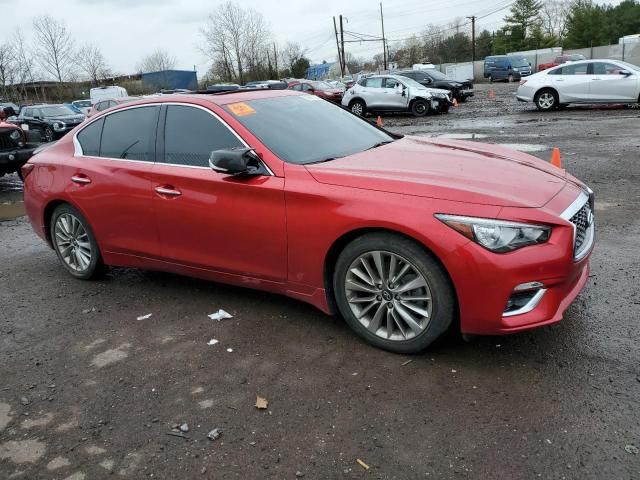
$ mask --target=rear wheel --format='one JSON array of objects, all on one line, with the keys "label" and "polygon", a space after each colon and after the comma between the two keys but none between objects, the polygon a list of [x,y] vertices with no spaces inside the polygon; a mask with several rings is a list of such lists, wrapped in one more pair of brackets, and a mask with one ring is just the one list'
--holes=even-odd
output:
[{"label": "rear wheel", "polygon": [[419,117],[423,117],[428,113],[429,109],[429,105],[425,100],[421,99],[417,99],[412,103],[411,108],[411,112],[414,116]]},{"label": "rear wheel", "polygon": [[513,83],[514,81],[514,76],[511,74],[509,74],[507,78],[508,83]]},{"label": "rear wheel", "polygon": [[558,105],[558,97],[555,91],[548,89],[544,89],[538,92],[537,92],[534,98],[534,102],[537,108],[542,111],[548,111],[554,108]]},{"label": "rear wheel", "polygon": [[342,315],[353,330],[371,345],[398,353],[416,353],[422,351],[449,328],[453,321],[455,309],[454,294],[446,273],[440,264],[417,243],[404,237],[389,233],[379,233],[359,237],[347,246],[337,260],[333,282],[337,304]]},{"label": "rear wheel", "polygon": [[488,78],[490,83],[493,83],[494,80],[492,75],[489,75]]},{"label": "rear wheel", "polygon": [[57,207],[52,216],[50,228],[50,233],[53,245],[57,255],[63,265],[71,275],[77,278],[87,280],[95,277],[104,271],[104,267],[98,246],[92,231],[87,221],[78,210],[66,203]]},{"label": "rear wheel", "polygon": [[349,107],[352,113],[359,116],[363,116],[365,114],[366,108],[364,102],[360,100],[354,100],[350,103]]}]

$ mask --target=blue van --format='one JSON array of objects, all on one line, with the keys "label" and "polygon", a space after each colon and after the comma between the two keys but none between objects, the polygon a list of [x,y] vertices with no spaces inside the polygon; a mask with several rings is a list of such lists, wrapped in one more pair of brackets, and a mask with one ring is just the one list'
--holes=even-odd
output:
[{"label": "blue van", "polygon": [[527,76],[532,74],[531,66],[526,57],[519,55],[498,55],[486,57],[484,61],[484,78],[488,78],[491,82],[501,80],[511,82],[520,80],[521,77]]}]

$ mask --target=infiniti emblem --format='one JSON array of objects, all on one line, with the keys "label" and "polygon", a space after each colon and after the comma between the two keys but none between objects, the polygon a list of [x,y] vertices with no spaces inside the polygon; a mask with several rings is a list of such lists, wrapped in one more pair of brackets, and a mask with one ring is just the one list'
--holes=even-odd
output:
[{"label": "infiniti emblem", "polygon": [[593,224],[594,218],[592,210],[588,207],[587,208],[587,226],[591,226]]},{"label": "infiniti emblem", "polygon": [[390,301],[392,298],[392,296],[390,292],[386,290],[385,289],[382,293],[382,296],[385,301]]}]

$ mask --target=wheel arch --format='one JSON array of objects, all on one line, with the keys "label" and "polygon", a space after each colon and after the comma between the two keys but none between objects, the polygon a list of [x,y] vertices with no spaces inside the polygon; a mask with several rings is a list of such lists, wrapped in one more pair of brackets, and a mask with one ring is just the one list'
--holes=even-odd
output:
[{"label": "wheel arch", "polygon": [[365,106],[365,108],[367,104],[366,102],[362,97],[358,96],[355,97],[349,100],[348,106],[351,107],[354,102],[357,101],[361,101]]},{"label": "wheel arch", "polygon": [[[88,218],[88,217],[85,211],[73,202],[68,199],[56,198],[48,201],[43,211],[43,223],[46,240],[50,247],[53,248],[53,243],[50,230],[53,213],[59,205],[69,205],[81,213],[85,218],[95,237],[95,231]],[[96,236],[96,242],[100,249],[100,242]]]},{"label": "wheel arch", "polygon": [[334,241],[328,250],[324,261],[323,272],[323,276],[328,308],[333,315],[338,311],[333,286],[333,276],[335,272],[336,263],[340,254],[347,245],[359,237],[370,234],[381,233],[386,233],[394,235],[410,240],[416,244],[435,259],[442,268],[446,275],[453,292],[455,303],[455,312],[454,325],[459,331],[459,315],[458,296],[456,288],[451,275],[446,266],[435,252],[422,242],[418,240],[414,237],[402,231],[386,227],[360,227],[344,233]]},{"label": "wheel arch", "polygon": [[533,96],[533,98],[535,103],[537,96],[546,90],[550,91],[555,94],[557,99],[560,104],[561,102],[560,95],[556,88],[553,87],[548,85],[544,85],[537,89]]}]

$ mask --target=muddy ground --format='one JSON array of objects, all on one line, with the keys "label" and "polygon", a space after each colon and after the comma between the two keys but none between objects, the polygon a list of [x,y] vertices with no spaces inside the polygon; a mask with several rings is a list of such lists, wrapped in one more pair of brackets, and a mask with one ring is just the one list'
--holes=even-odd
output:
[{"label": "muddy ground", "polygon": [[[19,183],[15,177],[0,178],[0,218],[14,218],[0,223],[0,478],[49,479],[149,478],[369,478],[640,479],[640,336],[638,325],[640,310],[640,109],[574,109],[543,114],[513,100],[514,85],[477,85],[478,96],[447,115],[417,120],[409,117],[385,117],[385,125],[395,132],[425,134],[474,134],[482,141],[513,144],[547,160],[554,146],[560,147],[565,167],[595,189],[598,232],[590,282],[558,325],[507,337],[483,337],[470,344],[451,336],[417,357],[396,355],[370,348],[353,335],[340,318],[329,318],[307,305],[283,297],[166,274],[120,269],[98,282],[74,281],[59,265],[54,254],[33,233],[21,213]],[[206,316],[222,307],[234,316],[231,320],[213,321]],[[188,424],[187,438],[166,435],[174,425]],[[268,399],[268,409],[259,410],[254,407],[258,395]],[[216,441],[207,440],[207,433],[217,427],[222,433]]]}]

